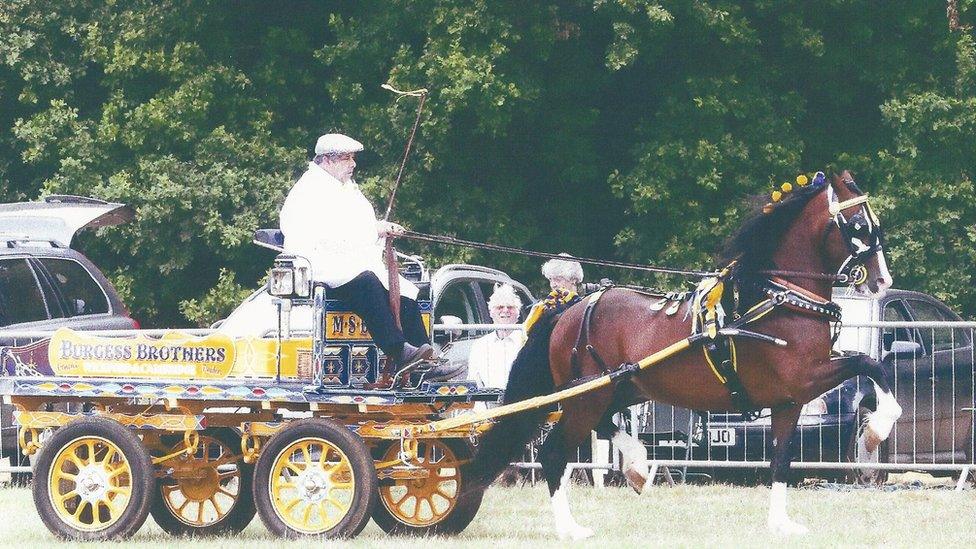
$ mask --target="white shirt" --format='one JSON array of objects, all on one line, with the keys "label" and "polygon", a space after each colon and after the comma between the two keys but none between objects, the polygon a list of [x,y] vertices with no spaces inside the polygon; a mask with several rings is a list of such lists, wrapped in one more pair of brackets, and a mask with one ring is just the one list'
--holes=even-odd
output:
[{"label": "white shirt", "polygon": [[475,340],[472,344],[468,364],[468,380],[477,381],[482,387],[499,388],[505,389],[509,374],[513,362],[525,341],[522,331],[515,330],[502,339],[495,331]]},{"label": "white shirt", "polygon": [[[290,191],[280,212],[280,227],[284,235],[284,252],[305,257],[311,262],[313,279],[333,287],[347,283],[362,272],[373,271],[388,290],[388,273],[383,261],[383,241],[377,234],[377,220],[372,205],[354,182],[341,183],[315,163],[310,163],[308,169]],[[418,288],[401,276],[400,281],[401,296],[417,299]]]}]

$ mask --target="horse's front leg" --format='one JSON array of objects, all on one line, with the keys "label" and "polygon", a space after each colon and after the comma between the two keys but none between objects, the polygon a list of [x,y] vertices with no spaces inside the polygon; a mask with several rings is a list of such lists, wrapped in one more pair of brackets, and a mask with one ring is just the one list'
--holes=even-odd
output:
[{"label": "horse's front leg", "polygon": [[772,476],[772,484],[770,504],[767,525],[772,532],[785,535],[795,535],[804,534],[808,531],[806,527],[791,520],[788,515],[786,507],[787,503],[787,483],[789,476],[793,450],[792,441],[801,409],[799,405],[793,404],[773,409],[771,421],[773,440],[773,449],[771,462]]}]

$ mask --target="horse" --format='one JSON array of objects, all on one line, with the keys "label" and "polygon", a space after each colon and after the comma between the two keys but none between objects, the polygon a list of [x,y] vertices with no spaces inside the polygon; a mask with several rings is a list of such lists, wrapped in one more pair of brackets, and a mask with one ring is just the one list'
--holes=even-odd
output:
[{"label": "horse", "polygon": [[[883,292],[892,282],[883,251],[883,231],[848,170],[828,178],[819,171],[811,183],[803,175],[796,180],[805,187],[773,191],[773,201],[746,221],[726,246],[723,259],[736,262],[723,282],[737,289],[738,309],[747,315],[765,302],[768,309],[747,327],[762,337],[734,338],[740,391],[756,409],[770,408],[773,441],[771,494],[766,525],[776,534],[804,534],[808,528],[791,520],[787,510],[787,487],[792,456],[791,442],[803,405],[846,380],[861,375],[870,378],[876,389],[876,407],[865,427],[870,452],[887,438],[901,411],[891,391],[892,377],[878,362],[865,355],[831,356],[832,338],[830,320],[839,320],[839,307],[830,301],[833,282],[847,279],[853,291],[870,296]],[[597,300],[583,299],[543,325],[537,324],[512,366],[505,394],[506,404],[553,392],[556,388],[609,373],[607,365],[632,365],[692,333],[694,299],[683,299],[677,311],[660,311],[661,296],[611,286]],[[562,414],[542,446],[539,457],[549,490],[556,532],[563,539],[584,539],[594,532],[575,521],[567,501],[568,457],[595,430],[622,452],[622,470],[629,484],[640,494],[648,478],[647,448],[613,423],[614,414],[648,399],[694,410],[741,411],[741,402],[720,379],[697,344],[605,387],[561,402]],[[475,486],[486,487],[538,431],[549,410],[534,410],[501,418],[481,439],[476,457],[462,469]],[[582,339],[588,344],[587,353],[578,348]]]}]

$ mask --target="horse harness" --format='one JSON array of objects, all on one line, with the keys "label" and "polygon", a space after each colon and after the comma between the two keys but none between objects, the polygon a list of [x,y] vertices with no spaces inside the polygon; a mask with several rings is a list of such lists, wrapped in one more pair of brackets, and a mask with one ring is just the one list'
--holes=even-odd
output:
[{"label": "horse harness", "polygon": [[[836,340],[841,319],[840,306],[788,281],[775,277],[755,282],[743,282],[736,277],[735,261],[715,276],[704,279],[694,292],[667,293],[649,307],[653,312],[664,310],[668,316],[674,315],[685,301],[689,303],[687,314],[692,317],[692,337],[697,341],[701,341],[704,358],[715,376],[726,388],[736,409],[751,419],[759,416],[759,408],[751,400],[739,376],[735,342],[735,338],[750,338],[782,346],[787,345],[784,340],[744,328],[778,308],[785,308],[795,312],[821,318],[837,324],[832,339]],[[571,351],[571,362],[574,385],[602,375],[620,375],[618,379],[624,379],[631,368],[626,364],[615,370],[608,366],[594,347],[588,343],[593,313],[600,299],[612,286],[608,285],[583,299],[587,301],[576,342]],[[764,298],[740,314],[739,309],[740,284],[752,284]],[[580,350],[585,350],[603,373],[583,378],[580,357]],[[722,303],[727,285],[732,287],[732,320],[727,323]]]}]

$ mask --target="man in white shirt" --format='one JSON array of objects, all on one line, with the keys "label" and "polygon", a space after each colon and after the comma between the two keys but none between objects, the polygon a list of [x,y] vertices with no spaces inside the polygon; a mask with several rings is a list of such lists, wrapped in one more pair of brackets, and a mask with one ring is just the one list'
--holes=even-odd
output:
[{"label": "man in white shirt", "polygon": [[[506,387],[512,363],[525,341],[524,333],[520,330],[495,330],[473,342],[468,360],[468,379],[479,382],[483,387],[502,388]],[[517,324],[522,303],[512,286],[505,284],[496,287],[488,302],[490,316],[495,324]]]},{"label": "man in white shirt", "polygon": [[314,158],[307,170],[290,191],[280,212],[280,227],[284,235],[284,251],[305,257],[311,262],[313,279],[328,285],[327,296],[343,301],[364,320],[374,340],[398,368],[432,356],[433,351],[416,302],[418,290],[410,281],[400,277],[402,330],[397,327],[389,302],[387,270],[382,260],[384,237],[402,233],[404,229],[400,225],[377,219],[372,206],[353,179],[356,153],[364,150],[361,143],[343,134],[326,134],[317,139]]}]

